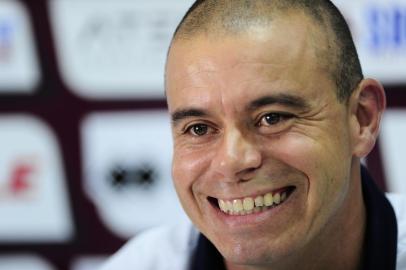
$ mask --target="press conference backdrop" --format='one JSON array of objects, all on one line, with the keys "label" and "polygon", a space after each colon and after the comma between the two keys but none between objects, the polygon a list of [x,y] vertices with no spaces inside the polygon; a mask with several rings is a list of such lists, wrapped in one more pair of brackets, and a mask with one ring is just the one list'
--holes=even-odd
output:
[{"label": "press conference backdrop", "polygon": [[[191,4],[192,0],[35,0],[0,0],[0,270],[83,270],[94,269],[133,235],[153,226],[170,223],[185,218],[172,187],[170,174],[171,140],[168,117],[163,93],[163,71],[166,52],[172,32],[183,14]],[[366,76],[378,78],[386,86],[389,109],[383,119],[382,132],[377,146],[365,161],[381,188],[388,191],[406,193],[405,175],[402,171],[404,153],[406,153],[406,38],[406,0],[335,0],[351,25]]]}]

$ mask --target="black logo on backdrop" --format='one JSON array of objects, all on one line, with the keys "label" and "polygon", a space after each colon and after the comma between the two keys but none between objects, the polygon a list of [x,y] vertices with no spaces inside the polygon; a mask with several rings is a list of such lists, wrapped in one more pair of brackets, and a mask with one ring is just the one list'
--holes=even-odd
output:
[{"label": "black logo on backdrop", "polygon": [[125,166],[117,164],[109,170],[108,180],[112,187],[119,190],[133,187],[138,188],[149,189],[157,185],[158,179],[158,174],[157,169],[148,163],[144,163],[144,164],[132,167]]}]

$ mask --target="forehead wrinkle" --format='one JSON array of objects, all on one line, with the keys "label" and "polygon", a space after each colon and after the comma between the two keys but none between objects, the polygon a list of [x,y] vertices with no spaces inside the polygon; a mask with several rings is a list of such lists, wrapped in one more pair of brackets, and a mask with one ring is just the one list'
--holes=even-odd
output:
[{"label": "forehead wrinkle", "polygon": [[[297,78],[306,76],[305,72],[310,68],[314,69],[315,64],[318,67],[315,54],[316,49],[313,40],[307,38],[309,35],[309,30],[305,30],[300,36],[299,43],[303,44],[294,48],[296,49],[287,56],[281,59],[285,61],[278,61],[278,58],[274,59],[273,58],[287,55],[282,55],[280,50],[285,48],[284,44],[269,52],[262,52],[252,59],[251,55],[245,57],[244,51],[240,54],[234,51],[228,52],[239,57],[229,57],[231,60],[219,67],[212,63],[218,64],[215,59],[219,59],[222,55],[221,46],[214,51],[209,45],[209,50],[204,50],[204,53],[198,53],[193,58],[199,60],[192,65],[185,62],[187,75],[181,76],[193,79],[191,87],[195,88],[199,87],[203,90],[199,92],[199,95],[204,96],[204,90],[208,83],[205,81],[212,81],[218,69],[224,70],[237,69],[245,65],[251,65],[258,66],[255,70],[249,69],[249,73],[262,73],[267,75],[260,78],[267,78],[272,83],[280,84],[277,79],[284,80],[280,73],[276,72],[278,77],[273,76],[271,67],[279,67],[283,68],[289,65],[293,65],[294,69],[287,72],[294,72]],[[221,108],[236,111],[242,108],[227,98],[227,93],[232,93],[234,89],[227,88],[231,91],[223,91],[222,85],[228,85],[226,81],[231,79],[222,77],[217,79],[216,90],[220,96],[218,100]],[[243,90],[242,95],[246,91],[250,91],[249,87],[255,87],[255,83],[259,83],[258,78],[244,77],[244,69],[241,69],[240,76],[236,76],[240,83],[247,84],[246,89],[242,89],[240,85],[237,84],[233,86]],[[193,40],[183,41],[178,40],[176,46],[185,49],[194,47],[193,43],[198,42],[208,43],[207,39],[201,37],[197,37]],[[286,35],[284,30],[272,34],[271,39],[280,38],[281,35]],[[228,42],[233,42],[233,39],[242,40],[245,36],[238,36],[236,37],[227,37]],[[244,46],[250,45],[250,42],[255,41],[252,36],[249,36]],[[311,31],[312,36],[316,36],[315,31]],[[288,39],[285,38],[287,47],[289,46]],[[270,42],[265,40],[264,46]],[[173,63],[173,68],[176,68],[176,63]],[[198,59],[202,57],[209,57],[205,59]],[[184,86],[185,90],[191,86]],[[291,34],[297,34],[293,30]],[[214,40],[213,42],[218,42],[221,40]],[[231,106],[226,106],[226,104],[231,104]],[[295,19],[299,21],[300,17]],[[310,61],[313,64],[309,66]],[[204,74],[202,78],[201,74]]]},{"label": "forehead wrinkle", "polygon": [[[259,27],[266,27],[271,28],[273,21],[281,17],[289,20],[297,14],[303,15],[312,25],[313,32],[319,32],[319,36],[313,39],[313,44],[316,48],[317,59],[321,70],[326,71],[336,85],[335,92],[340,101],[344,101],[363,77],[362,71],[350,33],[344,19],[340,13],[332,3],[327,5],[322,1],[312,1],[282,0],[271,1],[267,0],[249,1],[229,0],[225,1],[209,0],[202,2],[203,4],[189,10],[176,29],[172,41],[183,40],[193,40],[196,36],[203,35],[209,39],[221,38],[230,36],[234,37],[253,32]],[[320,41],[326,41],[322,45]]]}]

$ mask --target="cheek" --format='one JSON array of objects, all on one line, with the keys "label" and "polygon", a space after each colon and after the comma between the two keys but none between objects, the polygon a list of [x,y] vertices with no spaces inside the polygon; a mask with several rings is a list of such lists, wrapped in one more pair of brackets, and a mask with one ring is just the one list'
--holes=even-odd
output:
[{"label": "cheek", "polygon": [[206,155],[200,154],[196,152],[190,152],[175,148],[174,151],[172,167],[172,176],[177,193],[183,207],[186,212],[192,220],[196,220],[196,215],[200,212],[198,209],[199,187],[203,181],[204,175],[210,163]]},{"label": "cheek", "polygon": [[308,178],[312,178],[313,174],[320,172],[320,168],[323,166],[319,163],[324,159],[324,153],[317,150],[319,147],[315,141],[299,134],[289,134],[269,145],[270,145],[269,153],[271,153],[272,157],[279,160],[285,164],[305,174]]},{"label": "cheek", "polygon": [[178,144],[178,145],[175,144],[173,155],[172,171],[172,175],[176,185],[177,184],[183,186],[188,186],[188,190],[199,181],[207,172],[210,166],[211,161],[214,154],[213,147],[191,147],[187,145]]},{"label": "cheek", "polygon": [[331,172],[339,171],[350,165],[351,159],[350,147],[348,141],[348,135],[338,130],[332,130],[328,132],[323,131],[302,133],[294,132],[287,134],[273,145],[273,152],[275,153],[275,157],[279,158],[285,163],[305,173],[310,179],[314,176],[322,174],[325,176]]},{"label": "cheek", "polygon": [[[309,211],[317,211],[325,204],[332,203],[342,197],[348,187],[348,183],[347,179],[349,175],[342,172],[350,172],[351,156],[346,147],[344,142],[337,137],[336,138],[326,135],[313,138],[300,134],[289,134],[283,138],[273,146],[272,153],[281,161],[291,167],[303,173],[306,177],[304,185],[308,196]],[[321,138],[331,138],[328,140]]]},{"label": "cheek", "polygon": [[180,148],[179,150],[175,148],[173,158],[172,170],[172,174],[175,184],[176,185],[181,186],[185,189],[190,189],[191,187],[197,180],[202,174],[207,167],[206,155],[197,153],[197,152],[184,151]]}]

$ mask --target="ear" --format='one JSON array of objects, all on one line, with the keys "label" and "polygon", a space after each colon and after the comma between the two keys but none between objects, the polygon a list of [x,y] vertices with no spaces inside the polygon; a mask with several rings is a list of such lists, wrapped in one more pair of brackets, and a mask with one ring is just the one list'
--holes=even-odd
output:
[{"label": "ear", "polygon": [[364,79],[359,84],[357,88],[350,97],[349,104],[350,115],[351,121],[350,120],[352,139],[352,149],[353,155],[360,158],[365,156],[370,153],[374,146],[379,132],[380,123],[382,114],[386,107],[386,98],[384,90],[382,86],[378,81],[371,79]]}]

